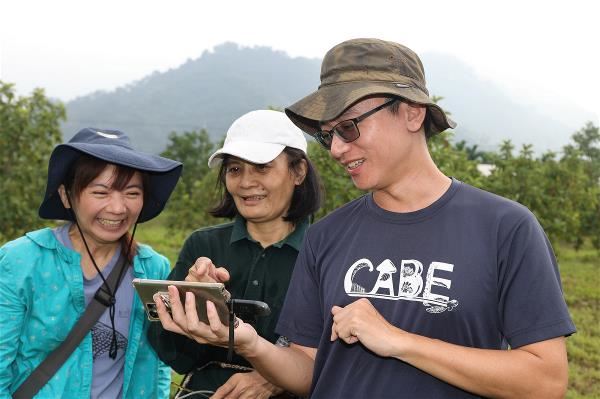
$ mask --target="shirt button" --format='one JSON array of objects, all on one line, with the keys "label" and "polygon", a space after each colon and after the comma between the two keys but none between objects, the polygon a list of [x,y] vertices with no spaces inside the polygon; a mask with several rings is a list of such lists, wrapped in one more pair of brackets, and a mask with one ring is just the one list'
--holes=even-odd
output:
[{"label": "shirt button", "polygon": [[261,256],[261,258],[265,258],[266,254],[267,253],[262,253]]},{"label": "shirt button", "polygon": [[253,280],[252,283],[254,286],[258,286],[259,284],[258,280]]}]

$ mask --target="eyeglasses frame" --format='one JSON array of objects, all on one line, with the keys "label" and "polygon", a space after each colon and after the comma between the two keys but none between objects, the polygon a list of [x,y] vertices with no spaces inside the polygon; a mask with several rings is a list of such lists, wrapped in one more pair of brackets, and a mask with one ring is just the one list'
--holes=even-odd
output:
[{"label": "eyeglasses frame", "polygon": [[[330,150],[333,139],[334,132],[340,139],[346,143],[352,142],[356,140],[360,137],[360,131],[358,127],[358,123],[377,112],[391,105],[395,102],[401,99],[394,97],[380,105],[354,118],[344,120],[337,123],[334,127],[329,130],[324,129],[317,131],[314,135],[315,138],[325,149]],[[357,133],[356,139],[348,140],[339,133],[337,132],[336,128],[342,124],[348,122],[352,122]],[[331,141],[328,146],[323,138],[324,134],[331,136]]]}]

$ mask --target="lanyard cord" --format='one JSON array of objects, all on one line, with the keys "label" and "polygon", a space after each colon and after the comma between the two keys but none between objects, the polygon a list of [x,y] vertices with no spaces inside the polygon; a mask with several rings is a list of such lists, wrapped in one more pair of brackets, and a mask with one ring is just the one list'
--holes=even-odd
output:
[{"label": "lanyard cord", "polygon": [[[109,352],[109,356],[112,360],[116,358],[118,348],[115,324],[115,314],[116,292],[126,267],[121,268],[118,278],[115,283],[115,287],[114,291],[109,285],[96,263],[94,258],[92,255],[84,235],[78,223],[76,215],[68,192],[65,193],[70,207],[69,210],[72,215],[85,247],[94,267],[103,281],[103,285],[99,288],[109,295],[109,319],[111,323],[112,334]],[[129,261],[128,260],[134,237],[137,226],[137,220],[136,222],[125,253],[125,262]]]},{"label": "lanyard cord", "polygon": [[233,356],[234,350],[234,330],[236,326],[235,324],[236,318],[234,311],[234,306],[235,300],[231,298],[229,305],[229,330],[228,343],[227,362],[232,363]]}]

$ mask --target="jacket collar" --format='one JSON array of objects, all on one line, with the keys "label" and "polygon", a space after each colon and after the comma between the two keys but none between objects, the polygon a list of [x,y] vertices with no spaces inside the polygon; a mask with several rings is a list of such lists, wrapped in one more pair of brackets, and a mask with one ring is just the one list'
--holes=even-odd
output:
[{"label": "jacket collar", "polygon": [[[41,247],[51,250],[56,250],[63,259],[71,261],[76,258],[79,263],[80,255],[79,253],[68,248],[63,245],[57,240],[51,228],[44,228],[42,229],[26,233],[26,236]],[[138,244],[138,251],[134,260],[134,273],[143,273],[141,266],[135,258],[143,259],[150,258],[152,254],[151,250],[146,245]]]}]

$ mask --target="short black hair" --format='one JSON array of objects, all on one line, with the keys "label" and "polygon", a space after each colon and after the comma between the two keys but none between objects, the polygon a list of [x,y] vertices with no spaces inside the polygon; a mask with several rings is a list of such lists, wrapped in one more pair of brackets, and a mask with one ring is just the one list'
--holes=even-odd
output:
[{"label": "short black hair", "polygon": [[[312,216],[320,209],[323,199],[323,188],[320,177],[314,166],[303,151],[292,147],[286,147],[283,151],[287,157],[290,172],[297,173],[300,163],[305,159],[307,167],[306,175],[303,181],[300,185],[295,186],[292,196],[290,207],[287,214],[282,218],[286,221],[296,224],[304,218]],[[217,217],[232,218],[239,214],[232,196],[227,190],[225,180],[228,155],[225,155],[221,164],[217,180],[217,187],[221,192],[221,197],[217,205],[208,211],[212,216]]]},{"label": "short black hair", "polygon": [[[431,119],[431,112],[429,107],[425,106],[426,110],[426,114],[423,123],[424,130],[427,138],[428,139],[433,136],[431,129],[432,120]],[[403,98],[398,96],[394,96],[395,100],[388,109],[393,115],[397,115],[399,111],[400,103],[404,102],[410,105],[419,105],[409,101]]]}]

